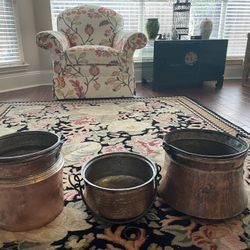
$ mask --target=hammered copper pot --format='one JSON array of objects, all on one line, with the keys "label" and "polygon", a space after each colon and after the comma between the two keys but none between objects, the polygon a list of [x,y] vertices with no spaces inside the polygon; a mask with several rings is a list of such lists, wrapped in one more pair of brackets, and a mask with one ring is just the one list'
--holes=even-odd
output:
[{"label": "hammered copper pot", "polygon": [[38,228],[50,222],[62,211],[64,203],[63,198],[62,173],[64,161],[60,151],[62,144],[58,136],[50,132],[36,131],[16,133],[0,137],[0,228],[11,231],[24,231]]},{"label": "hammered copper pot", "polygon": [[[116,152],[96,156],[88,162],[81,170],[81,175],[84,181],[84,191],[82,194],[82,198],[95,217],[103,221],[114,223],[121,223],[130,222],[136,220],[145,214],[153,204],[157,189],[158,181],[157,167],[151,160],[139,154],[127,152]],[[76,184],[75,188],[81,193],[82,190],[78,190],[81,185]]]},{"label": "hammered copper pot", "polygon": [[192,129],[183,129],[171,132],[165,135],[164,140],[164,147],[166,154],[163,178],[159,188],[159,192],[163,199],[171,206],[177,210],[192,216],[207,219],[225,219],[233,217],[237,215],[247,208],[248,201],[246,192],[244,188],[243,173],[243,166],[249,147],[247,143],[238,136],[233,136],[227,133],[210,130]]}]

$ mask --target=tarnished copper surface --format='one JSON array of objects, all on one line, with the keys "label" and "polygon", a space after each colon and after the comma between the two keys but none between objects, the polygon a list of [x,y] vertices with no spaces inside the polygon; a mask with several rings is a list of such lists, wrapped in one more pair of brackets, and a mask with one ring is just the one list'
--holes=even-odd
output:
[{"label": "tarnished copper surface", "polygon": [[156,182],[157,170],[155,164],[147,158],[138,154],[127,152],[116,152],[100,155],[95,157],[84,166],[81,171],[84,182],[84,193],[82,197],[86,204],[96,217],[114,223],[118,223],[124,221],[129,221],[146,213],[153,203],[156,194],[157,186]]},{"label": "tarnished copper surface", "polygon": [[50,167],[57,161],[61,148],[62,144],[59,137],[55,134],[49,132],[43,131],[26,131],[24,132],[18,132],[0,137],[0,180],[25,178],[30,175],[36,175],[41,173],[45,171]]},{"label": "tarnished copper surface", "polygon": [[38,228],[50,222],[62,211],[64,203],[62,177],[64,160],[61,154],[57,161],[48,169],[42,173],[15,181],[8,180],[0,181],[0,227],[6,230],[13,231],[24,231]]},{"label": "tarnished copper surface", "polygon": [[90,209],[96,214],[106,219],[111,220],[127,220],[131,218],[137,217],[145,212],[149,207],[151,205],[154,198],[154,191],[155,187],[154,184],[154,180],[143,187],[132,190],[116,191],[105,190],[99,189],[90,185],[86,184],[84,193],[85,201]]},{"label": "tarnished copper surface", "polygon": [[192,216],[207,219],[225,219],[233,217],[245,210],[247,207],[247,195],[244,188],[243,173],[243,166],[248,150],[248,144],[239,138],[230,135],[226,133],[206,130],[185,129],[171,132],[164,137],[164,147],[166,151],[165,165],[163,169],[164,174],[159,189],[160,196],[172,207],[179,211]]}]

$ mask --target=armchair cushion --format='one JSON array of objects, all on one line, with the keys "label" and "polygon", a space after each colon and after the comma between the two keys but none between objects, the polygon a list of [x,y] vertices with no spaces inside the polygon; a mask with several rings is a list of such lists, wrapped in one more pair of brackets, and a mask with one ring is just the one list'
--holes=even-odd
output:
[{"label": "armchair cushion", "polygon": [[77,46],[70,48],[65,51],[65,55],[70,63],[72,64],[79,65],[89,65],[94,64],[114,66],[119,64],[119,56],[121,56],[121,53],[117,50],[110,47],[104,46],[84,45],[86,46]]},{"label": "armchair cushion", "polygon": [[116,32],[122,29],[123,24],[123,20],[121,16],[116,12],[110,9],[102,7],[87,5],[82,6],[78,6],[74,8],[66,10],[59,14],[57,21],[58,29],[61,32],[68,38],[71,47],[79,45],[103,45],[112,47],[114,37]]}]

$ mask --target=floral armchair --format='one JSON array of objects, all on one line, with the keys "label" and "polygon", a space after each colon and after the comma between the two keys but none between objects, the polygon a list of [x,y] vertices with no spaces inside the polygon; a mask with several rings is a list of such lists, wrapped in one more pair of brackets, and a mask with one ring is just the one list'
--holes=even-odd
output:
[{"label": "floral armchair", "polygon": [[142,33],[127,33],[123,32],[123,19],[119,14],[112,10],[107,8],[87,5],[83,5],[65,11],[59,14],[57,21],[57,27],[58,31],[42,31],[37,34],[36,39],[37,45],[42,48],[50,50],[53,66],[53,88],[55,99],[72,99],[118,97],[132,97],[135,93],[135,83],[133,59],[134,50],[142,48],[147,44],[147,37]]}]

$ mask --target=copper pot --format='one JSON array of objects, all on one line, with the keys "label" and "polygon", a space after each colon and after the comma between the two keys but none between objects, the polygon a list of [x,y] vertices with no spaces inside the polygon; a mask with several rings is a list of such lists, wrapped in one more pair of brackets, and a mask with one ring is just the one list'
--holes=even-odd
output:
[{"label": "copper pot", "polygon": [[[130,222],[136,220],[145,214],[151,207],[154,201],[160,176],[157,173],[157,167],[152,161],[145,157],[135,153],[125,152],[116,152],[96,156],[92,159],[82,168],[81,173],[84,182],[84,186],[80,184],[80,179],[75,175],[76,184],[71,183],[79,192],[81,195],[83,200],[94,216],[103,221],[114,223],[121,223]],[[84,187],[84,193],[82,190]]]},{"label": "copper pot", "polygon": [[49,132],[43,131],[27,131],[23,132],[18,132],[6,135],[0,137],[0,180],[13,179],[18,178],[16,179],[24,178],[30,175],[34,175],[40,173],[44,171],[56,162],[60,153],[62,143],[59,137],[55,134]]},{"label": "copper pot", "polygon": [[24,231],[38,228],[50,222],[62,211],[64,203],[63,196],[62,174],[64,161],[62,155],[60,155],[61,143],[59,138],[54,134],[48,132],[36,131],[30,131],[28,132],[15,133],[6,136],[0,137],[0,221],[0,227],[6,230],[13,231]]},{"label": "copper pot", "polygon": [[166,152],[166,155],[163,179],[160,185],[159,192],[163,199],[171,206],[177,210],[192,216],[207,219],[224,219],[233,217],[240,213],[247,208],[247,195],[244,189],[243,172],[243,166],[249,147],[247,143],[238,136],[233,136],[227,133],[210,130],[188,129],[184,129],[171,132],[165,135],[163,145]]}]

